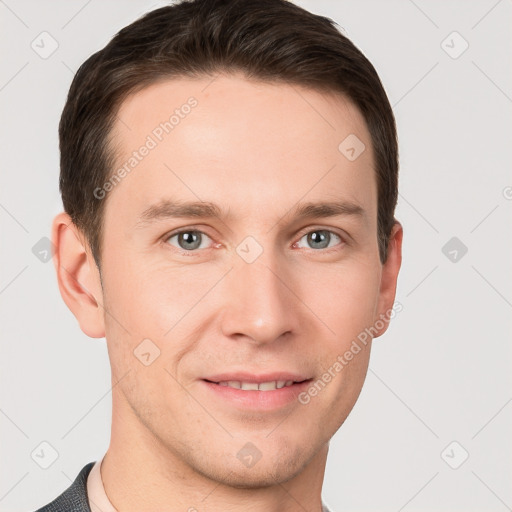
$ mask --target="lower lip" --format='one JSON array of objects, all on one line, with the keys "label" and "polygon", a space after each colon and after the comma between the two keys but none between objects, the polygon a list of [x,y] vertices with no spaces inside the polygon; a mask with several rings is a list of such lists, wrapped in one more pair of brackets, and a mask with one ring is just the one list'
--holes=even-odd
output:
[{"label": "lower lip", "polygon": [[268,391],[252,390],[244,390],[221,385],[204,380],[202,381],[206,386],[210,390],[217,396],[229,402],[235,406],[260,410],[271,410],[279,408],[294,402],[298,402],[298,395],[308,387],[312,379],[299,383],[295,383],[290,386],[286,386],[282,388]]}]

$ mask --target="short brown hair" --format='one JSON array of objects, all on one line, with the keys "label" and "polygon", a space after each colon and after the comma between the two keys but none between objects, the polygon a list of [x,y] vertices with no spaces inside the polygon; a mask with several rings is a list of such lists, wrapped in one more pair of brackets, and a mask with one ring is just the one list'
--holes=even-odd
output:
[{"label": "short brown hair", "polygon": [[97,198],[93,191],[105,183],[114,171],[114,153],[108,140],[120,105],[127,96],[161,79],[170,78],[212,76],[220,72],[240,71],[250,79],[303,86],[320,91],[342,93],[356,105],[363,115],[371,136],[378,191],[378,238],[380,261],[386,262],[389,237],[395,220],[394,215],[398,192],[398,146],[395,121],[389,101],[374,67],[356,46],[336,28],[335,22],[326,17],[315,15],[286,0],[182,0],[177,3],[151,11],[117,33],[111,41],[82,64],[73,79],[59,125],[60,151],[60,187],[64,208],[74,223],[84,233],[99,269],[102,237],[102,224],[105,201]]}]

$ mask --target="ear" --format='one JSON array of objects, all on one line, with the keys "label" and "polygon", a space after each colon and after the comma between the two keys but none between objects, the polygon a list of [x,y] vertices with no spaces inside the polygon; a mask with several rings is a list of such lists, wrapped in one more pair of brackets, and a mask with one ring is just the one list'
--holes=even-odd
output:
[{"label": "ear", "polygon": [[103,292],[101,284],[99,271],[83,234],[73,223],[68,213],[62,212],[54,218],[52,226],[52,241],[55,247],[54,260],[59,288],[62,298],[70,310],[78,320],[81,330],[87,335],[94,338],[101,338],[105,336],[103,300]]},{"label": "ear", "polygon": [[377,315],[374,322],[375,326],[384,324],[378,331],[374,337],[380,336],[386,332],[389,324],[390,315],[393,309],[396,293],[397,280],[402,260],[402,247],[403,229],[401,224],[395,220],[390,236],[388,247],[388,254],[386,262],[382,266],[381,281],[377,311]]}]

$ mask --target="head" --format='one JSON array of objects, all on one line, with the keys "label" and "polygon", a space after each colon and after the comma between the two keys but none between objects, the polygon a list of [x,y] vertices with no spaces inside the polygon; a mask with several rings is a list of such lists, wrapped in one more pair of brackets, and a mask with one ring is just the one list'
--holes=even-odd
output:
[{"label": "head", "polygon": [[[113,411],[130,429],[203,475],[234,486],[268,485],[288,480],[302,471],[343,423],[357,400],[366,374],[372,338],[384,333],[392,314],[401,256],[402,228],[394,217],[398,178],[398,148],[393,112],[374,67],[329,19],[312,14],[285,0],[240,1],[200,0],[157,9],[120,31],[106,47],[92,56],[77,70],[60,122],[61,175],[60,184],[65,212],[54,220],[53,235],[61,294],[88,336],[106,338],[115,386]],[[244,373],[260,375],[286,372],[307,383],[291,386],[294,397],[278,406],[243,405],[211,388],[226,374]],[[242,465],[239,453],[245,444],[262,456],[254,466]]]}]

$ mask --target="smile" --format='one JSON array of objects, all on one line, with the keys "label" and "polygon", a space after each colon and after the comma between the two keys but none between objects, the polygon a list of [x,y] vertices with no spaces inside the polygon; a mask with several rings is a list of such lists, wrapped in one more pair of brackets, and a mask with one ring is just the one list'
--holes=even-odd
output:
[{"label": "smile", "polygon": [[294,382],[293,380],[283,381],[285,380],[280,380],[257,383],[258,382],[248,382],[238,381],[232,380],[234,381],[223,381],[216,383],[220,386],[225,386],[236,389],[240,389],[246,391],[271,391],[285,387],[293,386]]}]

